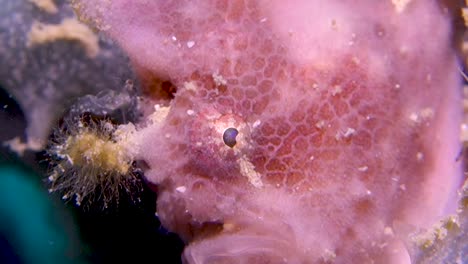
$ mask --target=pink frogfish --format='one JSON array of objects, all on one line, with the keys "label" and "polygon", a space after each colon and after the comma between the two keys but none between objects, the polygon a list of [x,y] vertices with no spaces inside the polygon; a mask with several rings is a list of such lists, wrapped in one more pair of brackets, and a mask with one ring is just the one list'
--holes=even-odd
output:
[{"label": "pink frogfish", "polygon": [[[442,3],[432,0],[339,1],[298,0],[294,1],[239,0],[149,1],[120,0],[106,1],[75,0],[73,4],[81,19],[111,37],[124,49],[141,78],[145,92],[145,117],[132,133],[132,156],[147,163],[145,176],[158,192],[157,211],[163,225],[180,236],[187,244],[182,258],[187,263],[412,263],[411,233],[426,229],[456,209],[457,190],[463,180],[459,134],[461,119],[461,80],[459,76],[450,17]],[[150,82],[155,79],[170,83],[169,96],[162,96]]]}]

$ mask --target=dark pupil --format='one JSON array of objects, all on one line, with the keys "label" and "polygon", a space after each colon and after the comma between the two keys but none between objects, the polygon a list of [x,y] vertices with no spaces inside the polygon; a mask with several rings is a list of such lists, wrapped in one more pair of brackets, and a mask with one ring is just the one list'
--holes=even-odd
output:
[{"label": "dark pupil", "polygon": [[229,128],[225,130],[223,136],[223,140],[226,145],[232,148],[233,147],[235,146],[236,142],[236,137],[238,134],[238,130],[234,128]]}]

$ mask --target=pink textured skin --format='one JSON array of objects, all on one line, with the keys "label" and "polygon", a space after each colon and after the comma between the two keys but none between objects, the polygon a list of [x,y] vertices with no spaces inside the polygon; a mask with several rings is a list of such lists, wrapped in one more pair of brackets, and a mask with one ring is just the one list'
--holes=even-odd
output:
[{"label": "pink textured skin", "polygon": [[[166,120],[142,132],[139,158],[144,159],[151,167],[144,175],[158,187],[158,213],[163,224],[189,242],[183,257],[188,263],[371,263],[410,263],[410,253],[405,246],[410,232],[427,227],[455,207],[455,192],[461,176],[460,164],[455,161],[460,149],[458,138],[461,109],[455,56],[450,43],[451,35],[448,16],[436,1],[413,0],[399,14],[391,1],[300,1],[213,1],[136,1],[116,0],[108,2],[78,1],[84,14],[96,19],[126,50],[137,69],[171,81],[178,89]],[[231,126],[239,128],[238,144],[232,149],[222,143],[222,130]],[[261,185],[250,179],[249,175],[259,176]]]}]

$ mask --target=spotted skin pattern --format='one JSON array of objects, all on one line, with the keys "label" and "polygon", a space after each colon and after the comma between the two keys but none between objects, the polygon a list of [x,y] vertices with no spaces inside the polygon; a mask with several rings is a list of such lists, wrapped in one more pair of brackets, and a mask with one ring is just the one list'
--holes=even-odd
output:
[{"label": "spotted skin pattern", "polygon": [[[145,160],[149,167],[145,174],[148,180],[158,186],[158,214],[164,226],[179,234],[188,244],[183,257],[189,263],[371,263],[410,263],[409,234],[419,228],[426,228],[444,214],[454,209],[455,191],[461,178],[460,164],[455,161],[459,150],[458,135],[460,101],[457,88],[460,84],[456,71],[455,55],[452,49],[448,16],[437,1],[363,1],[356,3],[337,1],[297,1],[293,3],[278,1],[160,1],[131,3],[125,0],[99,3],[97,8],[90,1],[76,0],[75,5],[83,20],[94,23],[117,41],[129,55],[142,80],[160,79],[169,81],[178,89],[170,100],[152,97],[153,102],[169,108],[167,116],[142,130],[138,136],[138,158]],[[225,144],[223,134],[230,127],[237,128],[236,145]]]}]

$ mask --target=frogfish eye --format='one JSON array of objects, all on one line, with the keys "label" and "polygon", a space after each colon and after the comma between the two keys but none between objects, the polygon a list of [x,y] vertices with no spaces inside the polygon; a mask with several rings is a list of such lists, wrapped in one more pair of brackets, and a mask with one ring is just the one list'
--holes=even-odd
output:
[{"label": "frogfish eye", "polygon": [[223,140],[226,145],[232,148],[236,145],[236,138],[238,134],[239,133],[237,129],[233,128],[228,128],[224,131],[223,136]]}]

